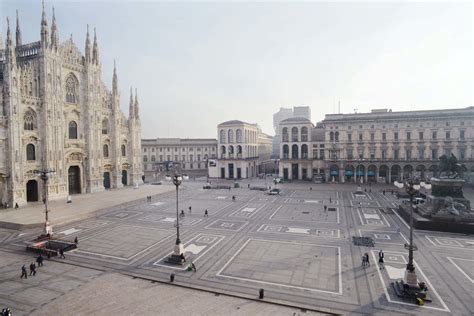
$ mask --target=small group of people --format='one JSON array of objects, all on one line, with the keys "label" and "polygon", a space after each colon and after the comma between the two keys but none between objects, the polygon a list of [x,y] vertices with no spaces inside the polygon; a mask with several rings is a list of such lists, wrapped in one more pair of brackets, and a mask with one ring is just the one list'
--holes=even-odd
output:
[{"label": "small group of people", "polygon": [[[35,276],[37,271],[36,272],[36,268],[37,266],[39,267],[43,266],[44,257],[40,254],[36,259],[36,265],[35,263],[35,262],[31,262],[29,269],[30,273],[28,274],[31,276]],[[21,268],[21,279],[25,278],[26,279],[27,279],[28,275],[27,269],[25,264],[23,264],[23,265]]]},{"label": "small group of people", "polygon": [[152,198],[152,196],[147,196],[146,199],[147,197],[147,202],[151,202]]},{"label": "small group of people", "polygon": [[363,254],[362,259],[362,267],[364,267],[364,268],[368,266],[370,266],[369,255],[367,252]]},{"label": "small group of people", "polygon": [[[381,249],[378,254],[379,259],[378,261],[380,270],[385,269],[384,264],[384,253],[382,249]],[[367,252],[363,254],[362,259],[362,267],[370,266],[369,255]]]},{"label": "small group of people", "polygon": [[12,313],[9,307],[5,307],[7,308],[3,308],[0,315],[3,316],[12,316]]}]

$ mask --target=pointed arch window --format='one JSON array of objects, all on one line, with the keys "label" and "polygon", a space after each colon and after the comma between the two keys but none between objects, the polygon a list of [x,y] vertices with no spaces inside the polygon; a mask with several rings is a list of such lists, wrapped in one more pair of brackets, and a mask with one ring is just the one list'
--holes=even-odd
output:
[{"label": "pointed arch window", "polygon": [[70,121],[69,124],[68,128],[69,132],[69,139],[77,139],[77,123],[74,121]]},{"label": "pointed arch window", "polygon": [[36,114],[34,111],[30,110],[27,110],[24,116],[24,130],[35,130],[37,127],[37,119]]},{"label": "pointed arch window", "polygon": [[109,148],[107,144],[104,144],[103,147],[103,156],[106,158],[110,157],[109,156]]},{"label": "pointed arch window", "polygon": [[72,74],[70,74],[66,80],[66,102],[75,104],[79,102],[79,83],[76,77]]},{"label": "pointed arch window", "polygon": [[102,134],[107,135],[108,133],[109,128],[109,124],[107,119],[104,119],[102,122]]},{"label": "pointed arch window", "polygon": [[35,151],[35,146],[32,144],[28,144],[26,147],[26,153],[27,159],[28,161],[32,161],[36,160]]},{"label": "pointed arch window", "polygon": [[122,157],[125,157],[126,155],[126,149],[125,145],[122,145],[121,147],[121,151]]}]

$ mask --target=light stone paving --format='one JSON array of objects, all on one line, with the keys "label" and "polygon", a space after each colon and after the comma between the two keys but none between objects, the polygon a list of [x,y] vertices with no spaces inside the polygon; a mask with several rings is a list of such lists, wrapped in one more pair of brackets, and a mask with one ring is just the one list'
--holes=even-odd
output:
[{"label": "light stone paving", "polygon": [[[187,260],[196,264],[197,272],[186,271],[187,266],[178,267],[167,264],[164,259],[173,251],[175,240],[174,216],[176,212],[174,191],[154,196],[151,202],[142,200],[113,206],[88,218],[53,226],[59,237],[71,241],[78,235],[79,250],[66,253],[66,260],[53,259],[47,264],[74,268],[78,265],[98,269],[101,278],[108,278],[107,273],[114,272],[161,282],[169,282],[170,273],[175,273],[175,283],[183,286],[217,292],[224,298],[226,294],[236,295],[244,299],[256,299],[260,288],[265,290],[265,301],[297,306],[299,312],[317,310],[343,314],[418,315],[446,315],[448,310],[455,315],[468,315],[474,313],[474,308],[470,302],[474,301],[471,264],[474,260],[474,237],[456,234],[415,231],[414,238],[419,250],[415,252],[415,259],[420,278],[430,284],[435,301],[421,308],[411,301],[402,300],[394,296],[390,283],[402,274],[407,261],[407,252],[403,246],[409,234],[408,226],[396,213],[388,210],[399,202],[392,194],[384,195],[373,187],[366,200],[354,199],[352,193],[356,187],[351,185],[312,185],[308,183],[281,184],[282,195],[268,198],[263,192],[248,190],[244,185],[242,189],[222,190],[202,190],[202,183],[188,182],[180,191],[179,208],[185,210],[185,218],[181,221],[180,232]],[[105,290],[101,284],[59,274],[42,283],[42,276],[26,283],[19,281],[20,262],[11,258],[25,256],[25,243],[39,234],[42,228],[19,231],[0,229],[0,247],[5,255],[0,257],[0,267],[10,266],[10,260],[14,261],[0,288],[0,304],[12,306],[20,315],[38,311],[45,312],[48,305],[60,314],[64,314],[57,297],[62,297],[72,306],[78,306],[68,297],[76,292],[85,295],[81,288]],[[141,286],[134,299],[125,300],[139,312],[151,314],[152,301],[140,308],[135,303],[150,295]],[[352,236],[368,236],[375,240],[375,249],[352,245]],[[374,257],[381,248],[386,254],[386,270],[379,270]],[[194,315],[212,313],[211,301],[202,301],[202,308],[192,309]],[[361,268],[361,257],[366,252],[371,253],[371,267]],[[359,208],[355,201],[377,202],[377,207],[364,206]],[[112,304],[105,303],[104,314],[113,314],[115,310]],[[162,301],[168,308],[167,314],[173,314],[172,305]],[[323,205],[334,207],[337,211],[324,211]],[[286,314],[282,306],[274,314]],[[124,307],[122,311],[134,314],[133,310]],[[209,209],[209,217],[204,217],[204,209]],[[98,311],[92,307],[77,310]],[[325,201],[324,203],[306,203],[306,201]],[[29,265],[29,259],[21,261]],[[249,305],[258,304],[247,300]]]}]

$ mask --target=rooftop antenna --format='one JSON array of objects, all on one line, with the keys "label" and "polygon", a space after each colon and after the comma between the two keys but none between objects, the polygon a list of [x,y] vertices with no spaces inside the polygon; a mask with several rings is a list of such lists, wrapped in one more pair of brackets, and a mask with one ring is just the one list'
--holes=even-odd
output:
[{"label": "rooftop antenna", "polygon": [[338,102],[338,110],[339,114],[341,114],[340,107],[340,99]]}]

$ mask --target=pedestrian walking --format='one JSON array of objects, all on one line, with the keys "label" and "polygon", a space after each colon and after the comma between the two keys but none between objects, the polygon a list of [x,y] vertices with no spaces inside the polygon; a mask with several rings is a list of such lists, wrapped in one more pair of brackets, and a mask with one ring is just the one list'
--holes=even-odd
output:
[{"label": "pedestrian walking", "polygon": [[328,206],[324,205],[324,211],[327,211],[327,207]]},{"label": "pedestrian walking", "polygon": [[208,217],[208,210],[206,209],[205,208],[204,217]]},{"label": "pedestrian walking", "polygon": [[183,252],[182,254],[181,252],[180,256],[181,260],[185,262],[186,262],[186,259]]},{"label": "pedestrian walking", "polygon": [[60,259],[65,259],[64,252],[65,251],[61,248],[59,249]]},{"label": "pedestrian walking", "polygon": [[15,203],[15,209],[18,209],[19,207],[18,203]]},{"label": "pedestrian walking", "polygon": [[365,269],[366,263],[366,256],[365,253],[362,257],[362,267],[364,267]]},{"label": "pedestrian walking", "polygon": [[27,271],[25,265],[23,265],[21,269],[22,273],[21,276],[21,280],[24,276],[25,279],[27,279]]},{"label": "pedestrian walking", "polygon": [[197,270],[195,265],[192,261],[191,263],[191,266],[193,271],[196,272],[197,272]]},{"label": "pedestrian walking", "polygon": [[379,262],[380,270],[384,269],[384,254],[382,250],[380,250],[379,253]]},{"label": "pedestrian walking", "polygon": [[30,276],[33,275],[33,276],[36,275],[36,267],[34,262],[33,261],[30,265]]},{"label": "pedestrian walking", "polygon": [[41,254],[37,257],[36,261],[38,265],[38,267],[44,266],[43,265],[43,260],[44,260]]},{"label": "pedestrian walking", "polygon": [[370,266],[369,255],[368,253],[365,253],[366,261],[366,265],[369,266]]},{"label": "pedestrian walking", "polygon": [[189,205],[189,213],[191,213],[192,209],[191,205],[190,207]]},{"label": "pedestrian walking", "polygon": [[74,240],[74,242],[77,246],[78,244],[78,237],[76,236]]},{"label": "pedestrian walking", "polygon": [[333,198],[329,197],[329,202],[332,203],[332,199]]}]

